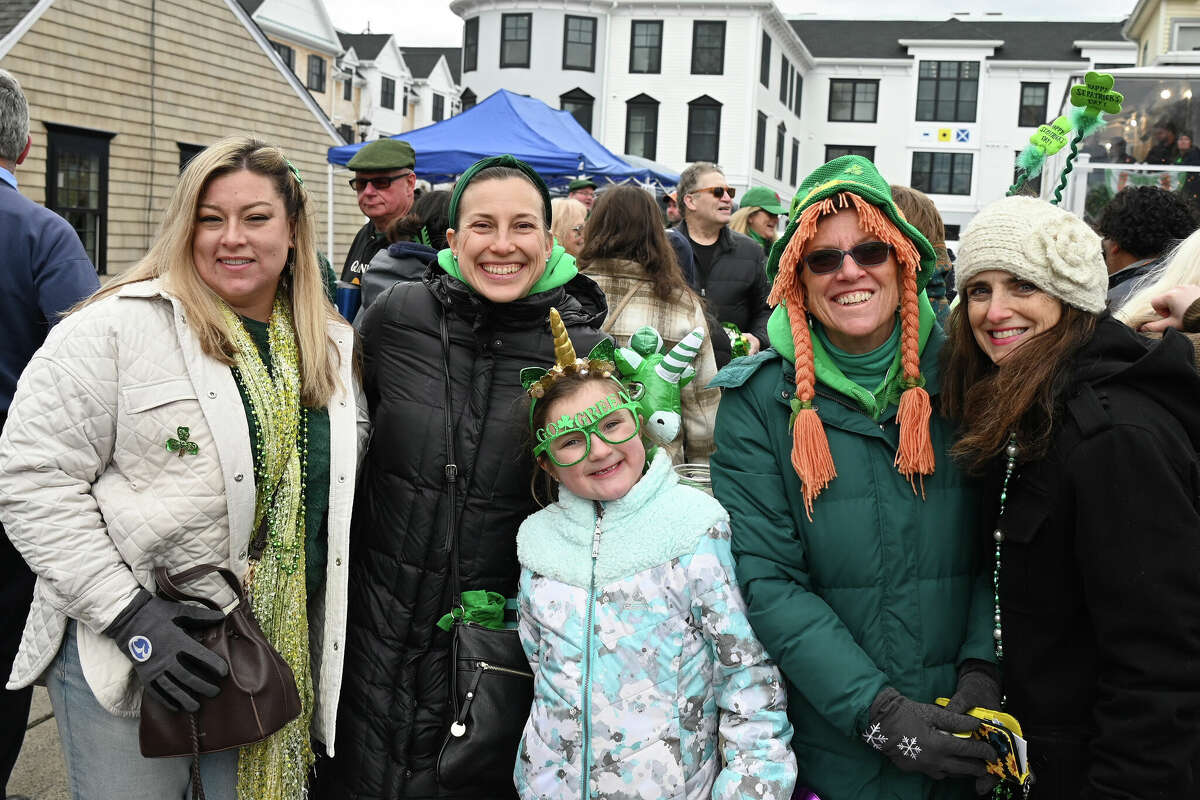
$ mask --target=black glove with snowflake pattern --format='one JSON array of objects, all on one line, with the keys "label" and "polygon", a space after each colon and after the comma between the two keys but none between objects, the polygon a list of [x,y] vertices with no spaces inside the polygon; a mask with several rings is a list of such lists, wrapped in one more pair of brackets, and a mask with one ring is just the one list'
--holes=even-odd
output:
[{"label": "black glove with snowflake pattern", "polygon": [[962,738],[951,734],[973,732],[979,728],[980,721],[972,717],[950,712],[939,706],[911,701],[893,688],[887,687],[879,692],[870,708],[868,728],[862,734],[865,743],[886,755],[901,771],[922,773],[934,779],[941,779],[950,776],[967,776],[980,777],[986,774],[986,762],[997,757],[991,745],[979,740]]}]

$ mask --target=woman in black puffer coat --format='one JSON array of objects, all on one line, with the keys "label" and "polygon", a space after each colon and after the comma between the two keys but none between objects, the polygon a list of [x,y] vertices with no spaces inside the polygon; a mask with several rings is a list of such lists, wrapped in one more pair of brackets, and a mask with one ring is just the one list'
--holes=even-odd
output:
[{"label": "woman in black puffer coat", "polygon": [[463,590],[484,589],[514,597],[519,572],[514,541],[519,523],[536,509],[528,482],[533,470],[525,440],[528,421],[521,418],[520,368],[554,363],[553,344],[547,321],[551,306],[558,309],[575,345],[585,353],[603,337],[598,330],[607,311],[602,293],[549,238],[549,203],[545,186],[527,166],[507,155],[482,161],[460,179],[451,208],[450,248],[439,254],[439,265],[420,282],[399,282],[371,304],[361,322],[364,387],[372,414],[373,434],[364,461],[353,521],[349,628],[335,758],[318,765],[317,798],[371,799],[516,797],[512,785],[481,785],[453,791],[438,785],[436,759],[450,724],[449,635],[435,625],[452,605],[448,583],[443,357],[440,324],[445,317],[450,341],[449,363],[458,483],[459,566]]}]

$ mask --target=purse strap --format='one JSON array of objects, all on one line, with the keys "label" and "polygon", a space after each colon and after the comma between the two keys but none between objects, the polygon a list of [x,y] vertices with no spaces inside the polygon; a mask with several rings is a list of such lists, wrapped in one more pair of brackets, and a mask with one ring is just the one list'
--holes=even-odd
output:
[{"label": "purse strap", "polygon": [[459,472],[455,457],[454,436],[452,413],[452,388],[450,368],[450,343],[447,316],[444,308],[440,308],[440,331],[442,350],[442,360],[444,383],[444,425],[446,456],[447,462],[444,467],[444,477],[447,488],[448,505],[446,539],[445,545],[448,555],[450,570],[450,593],[451,603],[456,607],[461,601],[461,584],[458,558],[457,495]]},{"label": "purse strap", "polygon": [[184,591],[181,586],[215,572],[221,576],[241,602],[245,601],[244,589],[232,571],[215,564],[200,564],[171,575],[165,567],[157,567],[154,571],[154,576],[159,593],[177,602],[195,602],[214,610],[223,610],[220,606],[210,598]]},{"label": "purse strap", "polygon": [[648,281],[644,279],[639,279],[629,288],[616,307],[607,318],[600,330],[604,333],[608,333],[617,319],[623,311],[639,288]]}]

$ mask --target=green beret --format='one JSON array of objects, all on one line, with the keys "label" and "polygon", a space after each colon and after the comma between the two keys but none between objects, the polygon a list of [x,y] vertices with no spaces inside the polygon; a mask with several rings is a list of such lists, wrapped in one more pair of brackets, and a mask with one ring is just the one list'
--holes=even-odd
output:
[{"label": "green beret", "polygon": [[597,184],[588,178],[580,178],[571,181],[568,185],[568,192],[572,192],[587,188],[597,189]]},{"label": "green beret", "polygon": [[783,207],[781,198],[777,193],[766,187],[753,187],[746,192],[740,202],[740,207],[752,207],[759,208],[770,214],[781,215],[787,213],[787,209]]},{"label": "green beret", "polygon": [[415,163],[414,151],[411,145],[401,140],[385,138],[370,142],[360,149],[348,163],[349,170],[358,171],[382,171],[405,168],[413,168]]}]

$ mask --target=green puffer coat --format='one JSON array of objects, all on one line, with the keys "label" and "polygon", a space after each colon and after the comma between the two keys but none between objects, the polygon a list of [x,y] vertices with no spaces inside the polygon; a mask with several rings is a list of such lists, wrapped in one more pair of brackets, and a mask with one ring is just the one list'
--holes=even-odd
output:
[{"label": "green puffer coat", "polygon": [[[903,773],[861,739],[875,694],[888,685],[920,703],[954,694],[957,668],[966,658],[993,661],[990,578],[975,532],[978,509],[977,489],[949,460],[952,424],[935,414],[930,428],[937,459],[935,473],[925,479],[923,500],[893,465],[899,437],[894,405],[876,423],[844,396],[818,383],[815,403],[829,440],[838,475],[814,502],[813,521],[806,518],[799,479],[791,467],[790,399],[794,388],[793,365],[773,350],[735,362],[720,373],[714,384],[725,388],[716,423],[716,451],[711,463],[714,493],[730,513],[737,572],[753,628],[787,679],[800,786],[808,786],[823,800],[974,798],[972,780],[934,781],[916,773]],[[938,357],[945,336],[935,327],[922,355],[921,372],[937,407]]]}]

